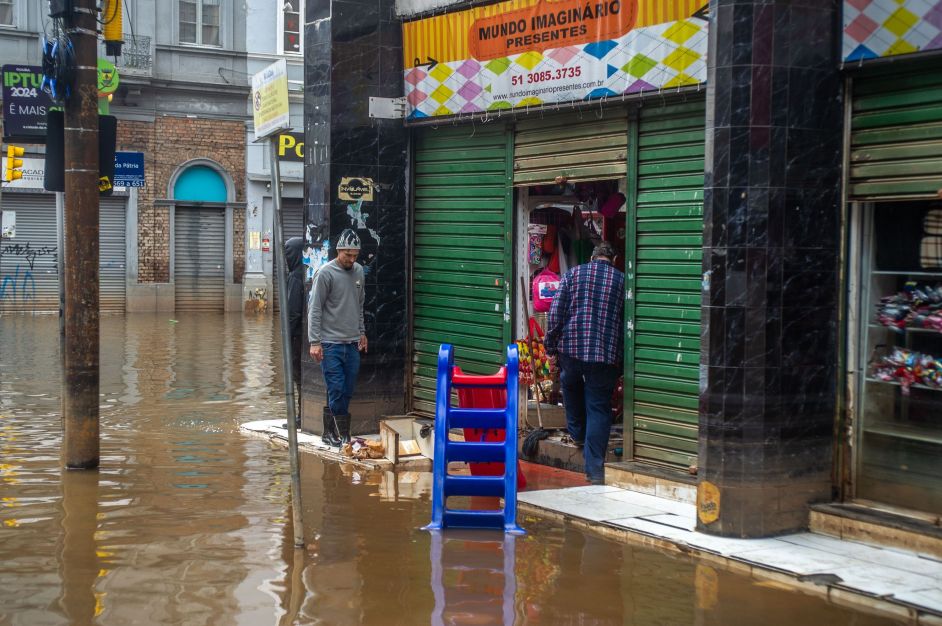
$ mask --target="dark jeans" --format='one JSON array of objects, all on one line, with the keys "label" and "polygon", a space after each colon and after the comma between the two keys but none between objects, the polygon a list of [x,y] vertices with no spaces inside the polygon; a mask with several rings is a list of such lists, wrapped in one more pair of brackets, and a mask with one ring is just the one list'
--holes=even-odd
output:
[{"label": "dark jeans", "polygon": [[611,397],[619,375],[618,367],[610,364],[586,362],[560,354],[559,361],[561,370],[560,379],[564,400],[569,435],[575,440],[584,443],[584,454],[586,475],[591,480],[600,480],[604,478],[604,463],[609,440],[612,422]]},{"label": "dark jeans", "polygon": [[292,374],[294,389],[296,397],[296,420],[300,425],[301,413],[301,356],[304,349],[304,343],[301,335],[291,335]]},{"label": "dark jeans", "polygon": [[322,343],[324,357],[321,364],[328,395],[328,404],[332,415],[345,415],[349,413],[349,404],[354,391],[360,365],[360,354],[355,343]]}]

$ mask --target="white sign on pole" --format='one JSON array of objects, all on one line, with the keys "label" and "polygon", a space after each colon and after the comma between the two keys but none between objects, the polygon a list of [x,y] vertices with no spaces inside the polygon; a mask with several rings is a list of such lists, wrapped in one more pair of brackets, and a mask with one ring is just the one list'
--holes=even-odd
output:
[{"label": "white sign on pole", "polygon": [[256,141],[275,133],[289,128],[289,111],[287,69],[286,60],[281,58],[253,76],[252,81],[252,106]]}]

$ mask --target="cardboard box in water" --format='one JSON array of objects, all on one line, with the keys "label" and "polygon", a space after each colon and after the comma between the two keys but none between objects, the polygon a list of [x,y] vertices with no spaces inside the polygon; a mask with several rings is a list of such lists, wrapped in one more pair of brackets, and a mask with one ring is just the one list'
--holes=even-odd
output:
[{"label": "cardboard box in water", "polygon": [[400,457],[410,457],[421,456],[422,452],[419,444],[415,438],[413,418],[394,418],[380,421],[380,438],[384,445],[385,458],[397,465],[400,461]]}]

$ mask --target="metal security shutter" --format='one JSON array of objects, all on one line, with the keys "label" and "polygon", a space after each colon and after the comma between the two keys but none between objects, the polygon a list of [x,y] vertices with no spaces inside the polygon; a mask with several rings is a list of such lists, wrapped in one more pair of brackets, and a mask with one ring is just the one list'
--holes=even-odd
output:
[{"label": "metal security shutter", "polygon": [[435,380],[439,345],[448,342],[455,347],[456,363],[469,373],[493,373],[504,361],[505,346],[511,341],[512,202],[510,134],[501,127],[461,126],[436,130],[421,130],[415,135],[412,330],[412,410],[426,413],[434,412]]},{"label": "metal security shutter", "polygon": [[517,123],[514,144],[514,185],[552,184],[557,176],[566,176],[571,182],[620,178],[626,174],[627,143],[627,114],[623,111],[605,113],[604,119],[598,120],[594,112],[551,116],[544,119],[526,119]]},{"label": "metal security shutter", "polygon": [[100,198],[100,232],[99,236],[100,280],[100,311],[125,312],[126,275],[126,249],[127,245],[126,228],[126,213],[127,199],[122,197]]},{"label": "metal security shutter", "polygon": [[225,275],[225,210],[221,208],[191,207],[177,207],[175,211],[174,234],[174,272],[176,311],[224,311]]},{"label": "metal security shutter", "polygon": [[635,459],[684,468],[697,463],[702,238],[705,137],[705,107],[702,102],[660,107],[642,107],[635,134],[637,139],[637,176],[628,183],[637,186],[635,223],[629,225],[628,258],[635,258],[635,276],[629,270],[627,287],[634,297],[627,302],[626,319],[636,332],[627,340],[626,371],[633,372],[632,383],[626,385],[626,405],[633,420],[633,455]]},{"label": "metal security shutter", "polygon": [[934,199],[942,183],[942,71],[937,66],[904,75],[895,67],[891,74],[858,78],[853,80],[849,196],[855,200]]},{"label": "metal security shutter", "polygon": [[16,229],[15,239],[0,239],[0,313],[16,311],[35,312],[55,312],[59,310],[57,229],[55,196],[51,194],[31,194],[7,192],[3,194],[3,210],[15,211]]},{"label": "metal security shutter", "polygon": [[[304,237],[303,199],[297,198],[284,198],[282,202],[282,223],[284,240],[286,241],[293,237]],[[278,288],[277,284],[278,268],[278,264],[273,262],[273,270],[272,293],[271,301],[273,304],[273,310],[278,312]]]},{"label": "metal security shutter", "polygon": [[282,221],[284,237],[285,241],[293,237],[304,237],[303,199],[297,198],[284,198],[282,202]]}]

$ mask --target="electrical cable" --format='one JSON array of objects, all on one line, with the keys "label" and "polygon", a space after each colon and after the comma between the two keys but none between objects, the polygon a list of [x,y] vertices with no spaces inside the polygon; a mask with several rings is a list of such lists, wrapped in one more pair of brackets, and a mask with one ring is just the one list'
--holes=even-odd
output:
[{"label": "electrical cable", "polygon": [[115,19],[119,18],[117,2],[113,2],[114,8],[112,12],[111,17],[103,20],[96,18],[97,22],[102,25],[106,25],[112,23]]},{"label": "electrical cable", "polygon": [[134,30],[133,21],[130,13],[129,2],[122,3],[123,4],[127,18],[128,27],[130,31],[132,39],[136,41],[136,36]]}]

